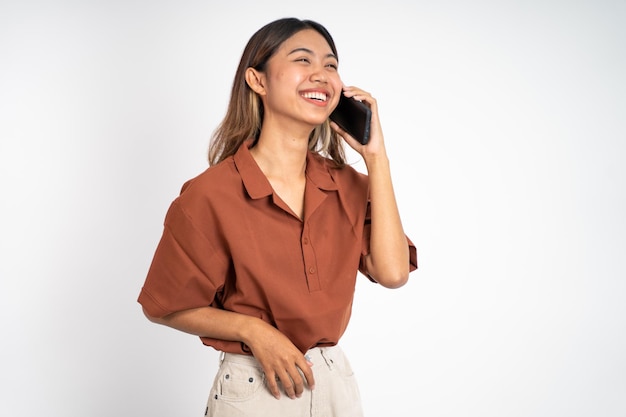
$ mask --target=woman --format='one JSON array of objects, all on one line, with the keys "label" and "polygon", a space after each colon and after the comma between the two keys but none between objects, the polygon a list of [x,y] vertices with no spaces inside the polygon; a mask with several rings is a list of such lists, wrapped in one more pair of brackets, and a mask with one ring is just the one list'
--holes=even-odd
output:
[{"label": "woman", "polygon": [[[338,59],[334,41],[325,28],[316,22],[287,18],[271,22],[255,33],[247,44],[236,73],[227,114],[215,133],[209,151],[210,168],[185,184],[167,212],[164,231],[139,298],[148,319],[200,337],[203,343],[224,353],[207,405],[207,416],[329,416],[356,417],[362,415],[358,389],[348,363],[337,344],[349,323],[357,270],[386,288],[398,288],[407,282],[409,272],[417,268],[416,249],[404,233],[396,204],[375,98],[357,87],[344,87],[338,73]],[[364,102],[372,109],[370,142],[363,146],[328,118],[342,94]],[[367,177],[344,163],[343,140],[362,156],[368,171]]]}]

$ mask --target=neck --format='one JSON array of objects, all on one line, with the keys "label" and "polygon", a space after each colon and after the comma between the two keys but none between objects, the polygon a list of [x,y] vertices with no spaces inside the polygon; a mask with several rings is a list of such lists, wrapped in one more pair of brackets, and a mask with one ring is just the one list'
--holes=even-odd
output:
[{"label": "neck", "polygon": [[269,131],[269,129],[263,129],[255,146],[251,149],[251,153],[258,165],[267,177],[290,179],[304,178],[306,164],[306,158],[308,150],[308,136],[310,132],[297,136],[282,134],[280,132],[264,133]]}]

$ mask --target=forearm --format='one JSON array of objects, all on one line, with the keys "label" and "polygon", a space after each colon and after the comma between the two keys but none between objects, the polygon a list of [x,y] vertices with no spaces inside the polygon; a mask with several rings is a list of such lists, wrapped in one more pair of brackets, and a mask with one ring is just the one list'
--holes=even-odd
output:
[{"label": "forearm", "polygon": [[370,254],[365,261],[369,273],[375,280],[385,287],[394,288],[404,285],[408,279],[409,271],[409,249],[398,209],[392,182],[389,161],[386,155],[378,155],[366,160],[370,185],[371,223]]},{"label": "forearm", "polygon": [[267,377],[268,386],[273,395],[279,398],[280,394],[277,380],[280,380],[283,388],[289,397],[294,398],[302,393],[306,382],[311,390],[314,386],[315,380],[310,364],[289,339],[274,327],[258,318],[211,307],[204,307],[172,313],[162,318],[156,318],[149,315],[144,311],[148,319],[156,323],[162,324],[190,334],[223,340],[244,342],[250,349],[252,353],[262,366]]},{"label": "forearm", "polygon": [[161,324],[197,336],[230,341],[239,341],[248,344],[257,327],[267,325],[259,319],[254,317],[238,313],[222,310],[207,306],[207,307],[185,310],[173,313],[161,318],[150,316],[144,309],[144,313],[149,320],[155,323]]}]

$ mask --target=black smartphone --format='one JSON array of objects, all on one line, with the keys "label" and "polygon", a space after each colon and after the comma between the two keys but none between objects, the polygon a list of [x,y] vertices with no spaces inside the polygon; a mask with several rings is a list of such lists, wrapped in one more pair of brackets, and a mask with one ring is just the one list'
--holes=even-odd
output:
[{"label": "black smartphone", "polygon": [[336,123],[353,137],[360,143],[364,145],[368,143],[370,133],[371,109],[364,103],[355,99],[346,97],[342,91],[339,103],[335,109],[330,115],[330,119]]}]

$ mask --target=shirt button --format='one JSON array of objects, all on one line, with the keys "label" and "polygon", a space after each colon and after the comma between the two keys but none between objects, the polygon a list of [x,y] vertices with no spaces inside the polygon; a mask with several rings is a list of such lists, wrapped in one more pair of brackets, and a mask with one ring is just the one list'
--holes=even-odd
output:
[{"label": "shirt button", "polygon": [[307,237],[303,238],[303,244],[305,244],[305,245],[309,243],[309,241]]},{"label": "shirt button", "polygon": [[314,274],[316,271],[314,267],[310,267],[312,268],[309,268],[309,273]]}]

